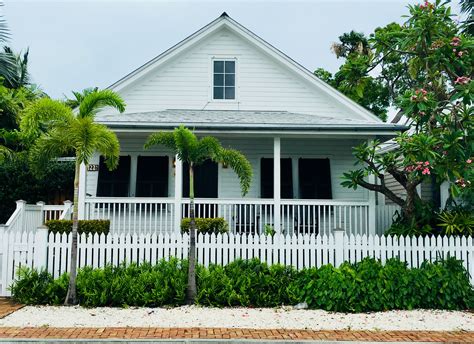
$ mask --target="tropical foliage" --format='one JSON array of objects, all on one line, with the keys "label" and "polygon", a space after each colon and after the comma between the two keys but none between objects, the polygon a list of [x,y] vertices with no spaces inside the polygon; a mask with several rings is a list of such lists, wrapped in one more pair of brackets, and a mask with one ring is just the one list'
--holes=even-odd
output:
[{"label": "tropical foliage", "polygon": [[[355,189],[361,187],[380,193],[402,207],[400,226],[409,226],[421,230],[428,223],[422,218],[424,205],[417,192],[417,186],[423,181],[431,182],[433,177],[437,184],[448,180],[452,199],[462,196],[473,188],[474,176],[473,163],[474,149],[474,115],[472,106],[474,83],[471,79],[474,65],[473,37],[455,21],[448,6],[437,1],[432,3],[426,1],[420,5],[410,5],[408,19],[402,24],[393,23],[378,29],[368,37],[353,32],[341,36],[341,42],[333,46],[337,56],[346,60],[334,78],[318,70],[317,75],[325,77],[339,89],[381,117],[385,116],[388,104],[400,109],[396,119],[405,118],[411,129],[395,137],[396,149],[383,152],[384,144],[377,140],[365,142],[354,149],[354,154],[359,164],[358,168],[344,174],[343,186]],[[394,194],[386,184],[386,175],[393,177],[406,190],[406,197]],[[380,182],[376,184],[367,181],[367,175],[375,175]]]},{"label": "tropical foliage", "polygon": [[[344,263],[338,268],[328,265],[298,271],[290,266],[268,265],[257,260],[237,260],[225,266],[212,265],[207,268],[197,265],[197,296],[195,301],[198,305],[220,307],[275,307],[306,302],[309,308],[341,312],[365,312],[406,309],[471,309],[474,305],[474,292],[469,280],[469,275],[460,262],[452,258],[433,263],[425,262],[418,268],[408,268],[407,264],[397,259],[389,259],[384,265],[373,259],[366,258],[355,264]],[[157,307],[183,305],[186,300],[188,262],[172,259],[154,264],[109,266],[100,269],[84,268],[78,272],[78,297],[81,305],[87,307],[112,306],[116,307],[135,306]],[[13,298],[22,304],[61,304],[66,293],[68,282],[67,273],[55,279],[46,271],[40,271],[24,268],[19,271],[18,278],[12,288]]]},{"label": "tropical foliage", "polygon": [[216,138],[208,136],[199,139],[191,130],[182,126],[171,132],[161,132],[150,135],[145,145],[146,150],[155,145],[161,145],[170,149],[183,163],[187,163],[189,167],[189,176],[190,220],[189,230],[190,236],[189,269],[188,278],[187,299],[188,303],[193,303],[196,296],[195,258],[196,250],[196,226],[194,196],[194,168],[209,160],[229,166],[235,172],[239,179],[242,193],[243,195],[247,194],[252,178],[252,168],[250,163],[243,154],[234,149],[224,148]]},{"label": "tropical foliage", "polygon": [[71,253],[70,283],[66,300],[66,304],[73,304],[77,303],[76,292],[76,282],[78,215],[79,173],[81,164],[87,165],[92,157],[97,152],[104,156],[107,167],[111,170],[117,166],[119,155],[119,143],[116,135],[105,126],[94,122],[95,115],[103,108],[111,106],[122,112],[126,109],[122,99],[114,92],[107,90],[101,90],[87,94],[80,102],[77,113],[73,113],[70,107],[61,102],[45,98],[40,99],[30,105],[25,111],[21,120],[20,127],[26,141],[33,143],[30,152],[30,160],[39,175],[50,162],[59,157],[72,154],[75,158],[74,195],[74,200]]}]

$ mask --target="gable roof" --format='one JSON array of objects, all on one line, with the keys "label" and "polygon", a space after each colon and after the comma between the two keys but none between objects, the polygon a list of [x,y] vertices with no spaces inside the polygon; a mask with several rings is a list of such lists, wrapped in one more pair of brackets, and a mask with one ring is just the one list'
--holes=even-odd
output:
[{"label": "gable roof", "polygon": [[224,28],[228,29],[260,49],[279,62],[293,73],[313,85],[336,102],[340,104],[351,112],[356,113],[372,123],[383,123],[378,117],[324,82],[318,78],[310,71],[270,44],[231,18],[224,12],[221,16],[164,52],[130,73],[107,88],[119,92],[129,85],[143,77],[156,68],[195,45],[218,30]]}]

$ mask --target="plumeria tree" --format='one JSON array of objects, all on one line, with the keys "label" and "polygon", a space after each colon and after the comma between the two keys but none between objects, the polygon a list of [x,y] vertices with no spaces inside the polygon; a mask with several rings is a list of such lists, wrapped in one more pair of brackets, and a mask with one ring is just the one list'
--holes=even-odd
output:
[{"label": "plumeria tree", "polygon": [[93,155],[97,152],[104,156],[107,167],[112,170],[117,166],[119,157],[119,142],[115,134],[105,126],[95,122],[94,118],[98,111],[106,107],[112,107],[123,113],[125,109],[125,104],[121,97],[112,91],[108,90],[97,90],[88,94],[81,99],[76,112],[62,102],[46,98],[38,100],[25,109],[20,125],[21,131],[27,142],[32,142],[30,153],[31,161],[36,170],[41,173],[50,162],[58,157],[71,155],[75,157],[73,217],[70,264],[70,278],[65,305],[77,304],[76,287],[77,264],[78,216],[79,173],[81,164],[88,164]]},{"label": "plumeria tree", "polygon": [[[393,23],[376,30],[367,41],[368,48],[350,51],[345,64],[348,70],[346,84],[359,89],[361,95],[371,91],[358,84],[357,78],[352,78],[355,69],[362,78],[373,78],[389,88],[391,104],[399,109],[397,119],[406,118],[411,129],[396,136],[397,148],[388,152],[383,150],[384,144],[377,140],[361,144],[353,150],[360,167],[344,174],[343,186],[354,188],[362,187],[383,194],[402,208],[403,221],[412,226],[423,226],[417,206],[424,206],[415,188],[423,181],[434,178],[438,184],[444,181],[449,181],[451,197],[457,197],[473,188],[474,116],[472,106],[474,86],[472,75],[474,63],[473,38],[453,17],[449,7],[437,1],[433,4],[427,1],[419,5],[409,5],[409,19],[401,25]],[[385,174],[391,175],[406,190],[406,196],[402,197],[392,192],[385,183]],[[377,176],[379,183],[369,183],[366,177],[370,174]],[[369,74],[377,69],[381,70],[377,76]],[[364,61],[355,65],[355,60]]]},{"label": "plumeria tree", "polygon": [[250,163],[243,154],[236,150],[223,147],[215,137],[207,136],[200,139],[190,130],[182,126],[171,132],[161,132],[150,135],[145,145],[146,150],[156,145],[162,145],[172,150],[175,155],[183,162],[187,163],[189,167],[189,188],[190,210],[190,245],[188,261],[188,284],[186,300],[188,304],[193,304],[197,293],[196,282],[195,258],[196,252],[196,229],[194,195],[194,168],[209,160],[226,165],[233,169],[240,181],[242,195],[246,195],[249,189],[252,177],[252,168]]}]

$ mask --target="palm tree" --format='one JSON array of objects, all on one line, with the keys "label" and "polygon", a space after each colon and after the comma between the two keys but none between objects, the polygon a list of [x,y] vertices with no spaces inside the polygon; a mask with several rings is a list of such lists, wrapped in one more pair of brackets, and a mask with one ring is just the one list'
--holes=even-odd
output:
[{"label": "palm tree", "polygon": [[91,93],[96,92],[98,91],[98,87],[90,87],[85,89],[81,92],[77,91],[72,91],[73,97],[74,98],[68,98],[66,97],[65,103],[70,107],[73,109],[79,106],[82,101],[84,97]]},{"label": "palm tree", "polygon": [[252,174],[252,168],[250,163],[243,154],[233,149],[225,149],[216,138],[208,136],[198,139],[192,131],[182,126],[171,132],[161,132],[150,135],[145,145],[145,150],[155,145],[162,145],[172,150],[175,155],[183,162],[188,163],[189,167],[190,230],[190,247],[188,263],[188,285],[186,298],[188,304],[193,304],[197,293],[196,282],[195,259],[196,251],[196,230],[194,196],[194,168],[208,160],[226,165],[233,169],[237,175],[240,181],[241,190],[243,195],[247,194],[251,182]]},{"label": "palm tree", "polygon": [[107,106],[115,108],[122,113],[125,109],[125,104],[121,97],[112,91],[108,90],[101,90],[89,94],[83,98],[76,114],[62,102],[45,98],[39,100],[26,110],[21,122],[20,126],[27,137],[37,137],[30,151],[31,160],[36,170],[40,171],[53,159],[73,153],[75,157],[74,200],[70,270],[70,278],[65,305],[77,304],[76,290],[77,258],[78,200],[79,188],[79,172],[81,164],[87,165],[94,153],[98,152],[105,157],[106,164],[109,169],[113,169],[118,165],[119,151],[119,142],[115,134],[105,126],[94,122],[94,118],[97,112]]}]

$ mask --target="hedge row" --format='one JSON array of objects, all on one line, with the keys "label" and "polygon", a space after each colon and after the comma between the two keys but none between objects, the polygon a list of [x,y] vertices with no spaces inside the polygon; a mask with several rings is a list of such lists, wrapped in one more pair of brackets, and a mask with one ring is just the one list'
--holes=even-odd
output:
[{"label": "hedge row", "polygon": [[[345,312],[361,312],[419,308],[436,309],[472,309],[474,305],[474,292],[466,272],[459,261],[452,259],[430,263],[426,262],[419,268],[409,269],[404,262],[394,259],[388,260],[385,265],[373,259],[367,259],[355,264],[344,263],[339,269],[330,265],[298,271],[291,267],[276,265],[269,266],[257,260],[239,260],[225,266],[212,265],[208,268],[197,266],[198,290],[197,303],[206,306],[219,306],[272,307],[307,302],[309,308]],[[148,264],[113,267],[109,266],[101,269],[84,268],[79,271],[77,280],[78,294],[81,305],[88,307],[107,306],[159,306],[184,304],[187,278],[187,262],[174,259],[170,261],[161,261],[155,265]],[[28,269],[20,269],[18,281],[12,287],[13,299],[25,304],[62,304],[66,294],[68,279],[66,273],[55,281],[47,271],[40,272]]]},{"label": "hedge row", "polygon": [[[228,224],[224,218],[196,218],[195,220],[196,224],[197,232],[204,234],[217,234],[222,233],[220,234],[227,233],[229,230]],[[184,233],[188,233],[189,231],[191,219],[189,218],[184,218],[181,222],[181,231]]]},{"label": "hedge row", "polygon": [[[78,233],[81,234],[85,233],[86,234],[108,234],[110,229],[110,220],[78,220]],[[73,220],[50,220],[45,222],[46,228],[47,226],[50,233],[70,233],[72,230]]]}]

